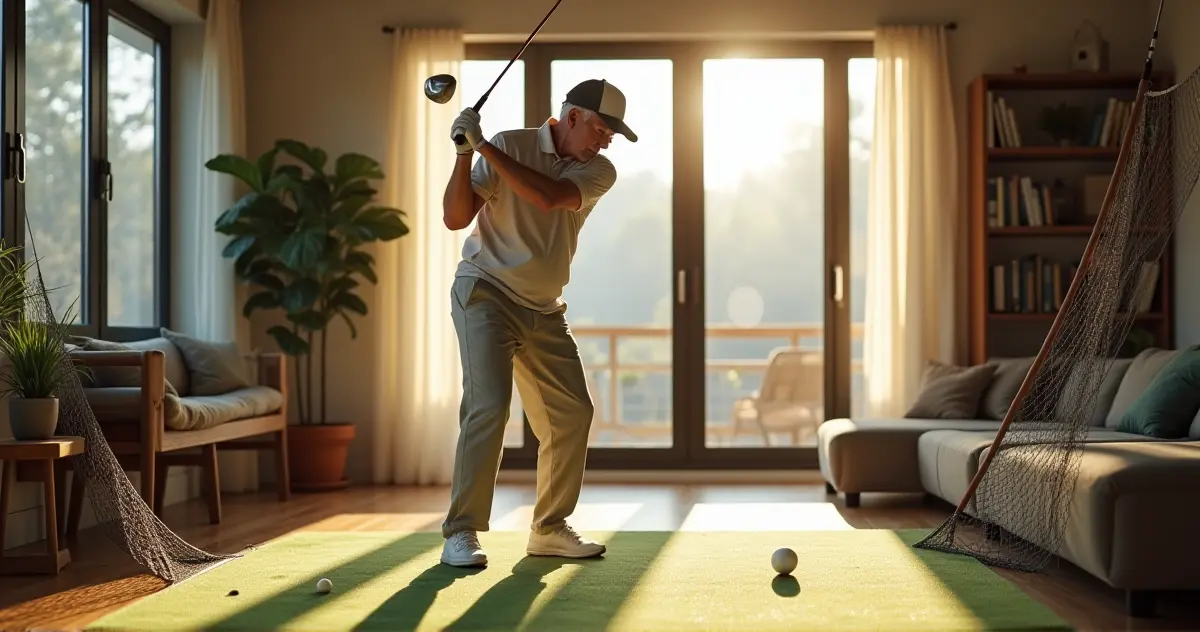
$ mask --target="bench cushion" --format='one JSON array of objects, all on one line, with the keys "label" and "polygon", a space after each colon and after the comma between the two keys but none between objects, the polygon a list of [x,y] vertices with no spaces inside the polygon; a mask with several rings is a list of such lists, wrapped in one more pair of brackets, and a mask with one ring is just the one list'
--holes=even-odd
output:
[{"label": "bench cushion", "polygon": [[[269,415],[281,411],[283,404],[282,394],[277,390],[263,386],[251,386],[220,395],[181,397],[168,394],[164,399],[164,416],[166,428],[173,430],[197,430],[209,428],[232,421]],[[98,418],[115,420],[135,420],[139,418],[140,388],[119,387],[115,388],[86,388],[84,393]]]},{"label": "bench cushion", "polygon": [[[78,336],[72,336],[69,341],[81,351],[136,351],[159,350],[164,353],[165,376],[167,380],[167,393],[185,397],[190,395],[190,375],[181,352],[171,341],[164,337],[159,337],[133,342],[114,342]],[[123,387],[140,387],[141,367],[90,367],[91,378],[84,380],[85,385],[100,388]]]},{"label": "bench cushion", "polygon": [[917,444],[921,435],[932,430],[997,430],[1001,422],[979,420],[885,419],[859,420],[842,418],[827,421],[819,427],[817,444],[821,471],[824,478],[838,490],[844,492],[922,492]]}]

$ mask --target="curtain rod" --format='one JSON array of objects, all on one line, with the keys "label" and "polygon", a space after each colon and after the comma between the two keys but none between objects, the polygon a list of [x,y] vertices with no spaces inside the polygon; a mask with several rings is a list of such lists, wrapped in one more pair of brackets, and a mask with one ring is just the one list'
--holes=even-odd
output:
[{"label": "curtain rod", "polygon": [[[958,26],[956,22],[950,21],[951,22],[944,23],[943,26],[946,30],[952,31],[957,30]],[[390,25],[386,25],[381,28],[383,33],[388,34],[394,33],[398,27]]]}]

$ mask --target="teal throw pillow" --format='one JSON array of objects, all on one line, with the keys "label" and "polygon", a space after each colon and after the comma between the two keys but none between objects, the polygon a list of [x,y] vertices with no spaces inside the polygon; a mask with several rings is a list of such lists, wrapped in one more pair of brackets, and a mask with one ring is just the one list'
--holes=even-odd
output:
[{"label": "teal throw pillow", "polygon": [[1200,347],[1193,347],[1182,351],[1169,363],[1160,372],[1120,419],[1117,431],[1164,439],[1177,439],[1187,437],[1190,426],[1200,408]]}]

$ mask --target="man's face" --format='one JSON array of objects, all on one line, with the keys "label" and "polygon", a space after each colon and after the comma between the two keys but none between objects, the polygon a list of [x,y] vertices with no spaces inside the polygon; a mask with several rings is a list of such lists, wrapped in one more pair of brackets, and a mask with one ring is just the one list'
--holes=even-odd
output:
[{"label": "man's face", "polygon": [[583,112],[577,109],[571,109],[566,122],[570,131],[567,137],[566,150],[569,155],[576,160],[583,161],[590,160],[611,144],[614,133],[604,122],[600,117],[593,114],[585,120]]}]

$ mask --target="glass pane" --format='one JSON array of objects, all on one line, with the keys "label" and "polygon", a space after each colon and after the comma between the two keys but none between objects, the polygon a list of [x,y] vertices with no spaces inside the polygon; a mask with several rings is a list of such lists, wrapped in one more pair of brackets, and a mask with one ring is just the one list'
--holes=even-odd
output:
[{"label": "glass pane", "polygon": [[25,110],[27,169],[25,188],[26,254],[32,258],[34,245],[42,274],[56,318],[63,319],[66,307],[74,305],[75,322],[84,322],[80,314],[86,307],[81,295],[84,284],[84,238],[87,233],[84,200],[84,162],[86,143],[84,132],[84,5],[76,0],[26,0]]},{"label": "glass pane", "polygon": [[876,63],[874,58],[851,59],[848,66],[850,113],[850,192],[851,206],[849,292],[849,302],[851,326],[851,416],[860,417],[865,413],[866,404],[863,377],[863,329],[866,283],[865,274],[868,221],[869,173],[874,130],[874,108]]},{"label": "glass pane", "polygon": [[568,316],[587,368],[595,415],[589,444],[596,447],[661,448],[673,446],[672,290],[673,142],[673,70],[671,60],[557,60],[551,64],[551,111],[557,119],[566,93],[583,79],[604,78],[624,92],[627,100],[626,122],[640,137],[634,144],[618,134],[605,152],[618,172],[617,182],[587,217],[572,268],[571,281],[564,293]]},{"label": "glass pane", "polygon": [[148,327],[158,324],[155,281],[156,263],[157,123],[156,96],[156,44],[153,39],[110,16],[108,44],[108,156],[112,164],[113,194],[108,206],[107,231],[107,321],[110,326]]},{"label": "glass pane", "polygon": [[[488,137],[505,130],[525,127],[525,90],[524,61],[517,60],[489,96],[487,102],[481,111],[481,126]],[[460,109],[475,105],[480,96],[489,88],[509,60],[465,60],[461,67],[458,87],[461,97]],[[512,404],[510,408],[510,418],[505,430],[504,446],[517,448],[524,445],[523,409],[514,383]],[[475,228],[474,220],[468,228],[460,231],[460,244]]]},{"label": "glass pane", "polygon": [[[709,59],[703,63],[703,87],[705,208],[706,382],[706,447],[815,446],[816,428],[824,418],[825,175],[824,156],[824,61],[819,59]],[[767,104],[762,90],[748,90],[745,86],[772,86]]]}]

